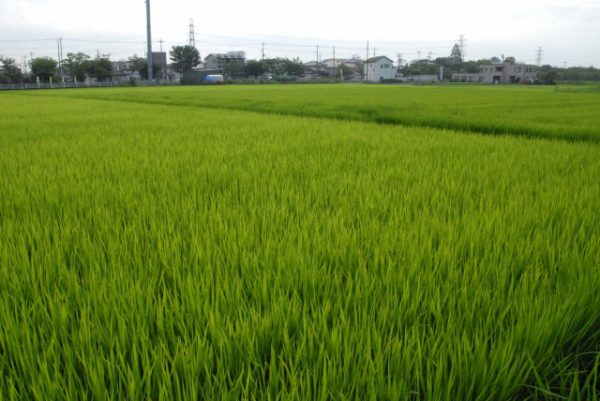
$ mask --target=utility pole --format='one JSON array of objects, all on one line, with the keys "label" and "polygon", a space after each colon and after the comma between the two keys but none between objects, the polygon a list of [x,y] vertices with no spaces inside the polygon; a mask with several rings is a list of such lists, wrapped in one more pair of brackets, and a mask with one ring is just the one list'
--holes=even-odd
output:
[{"label": "utility pole", "polygon": [[147,69],[148,81],[153,81],[153,74],[152,55],[152,51],[151,28],[150,5],[150,0],[146,0],[146,6],[147,28]]},{"label": "utility pole", "polygon": [[265,56],[265,44],[266,43],[262,42],[261,53],[261,59],[264,60]]},{"label": "utility pole", "polygon": [[[61,61],[61,77],[63,84],[63,88],[64,86],[64,62]],[[60,46],[61,60],[64,60],[63,50],[63,46],[62,43],[63,39],[61,37],[60,40]]]},{"label": "utility pole", "polygon": [[397,53],[397,66],[396,70],[398,74],[403,74],[402,65],[403,67],[403,53]]},{"label": "utility pole", "polygon": [[422,51],[418,50],[418,59],[420,62],[421,58],[421,52]]},{"label": "utility pole", "polygon": [[536,62],[537,66],[540,66],[542,61],[542,46],[538,47],[536,54]]},{"label": "utility pole", "polygon": [[164,79],[165,71],[165,65],[166,53],[163,58],[163,42],[162,37],[159,41],[160,45],[160,53],[161,67],[161,71],[160,78]]},{"label": "utility pole", "polygon": [[336,73],[336,61],[335,46],[333,46],[333,61],[332,78],[333,78]]},{"label": "utility pole", "polygon": [[428,60],[431,60],[432,54],[432,52],[428,52]]},{"label": "utility pole", "polygon": [[190,19],[189,30],[189,46],[196,48],[195,41],[195,30],[194,23],[193,19]]},{"label": "utility pole", "polygon": [[62,82],[64,88],[64,72],[63,55],[62,42],[62,38],[60,38],[58,39],[59,59],[59,68]]},{"label": "utility pole", "polygon": [[376,55],[376,49],[374,46],[373,51],[373,57],[377,56]]},{"label": "utility pole", "polygon": [[62,70],[62,61],[60,46],[60,38],[57,38],[57,46],[58,60],[58,64],[59,72],[63,71]]},{"label": "utility pole", "polygon": [[366,54],[366,60],[364,61],[368,60],[369,56],[369,41],[367,41]]},{"label": "utility pole", "polygon": [[319,75],[319,46],[317,43],[316,50],[316,63],[317,79]]}]

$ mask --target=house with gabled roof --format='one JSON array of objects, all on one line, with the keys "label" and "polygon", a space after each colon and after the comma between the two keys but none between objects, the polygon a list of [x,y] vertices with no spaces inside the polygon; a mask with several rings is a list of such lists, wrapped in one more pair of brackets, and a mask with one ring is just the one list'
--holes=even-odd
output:
[{"label": "house with gabled roof", "polygon": [[385,56],[378,56],[367,59],[364,65],[364,75],[365,81],[370,82],[380,82],[383,80],[394,79],[396,74],[396,70],[393,65],[393,60]]}]

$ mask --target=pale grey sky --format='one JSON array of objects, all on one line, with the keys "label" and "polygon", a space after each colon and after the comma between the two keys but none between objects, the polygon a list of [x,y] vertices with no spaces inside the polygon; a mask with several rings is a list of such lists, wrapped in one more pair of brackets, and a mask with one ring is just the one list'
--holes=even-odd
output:
[{"label": "pale grey sky", "polygon": [[[408,60],[415,59],[420,54],[422,58],[448,56],[453,45],[462,33],[466,40],[466,59],[474,59],[505,55],[530,63],[535,62],[537,47],[542,46],[542,64],[600,66],[600,0],[540,0],[489,2],[470,0],[411,2],[385,0],[368,2],[352,0],[336,1],[307,0],[291,3],[272,0],[209,2],[194,0],[151,0],[154,49],[158,51],[160,38],[164,39],[163,48],[168,50],[173,44],[187,44],[190,18],[194,19],[196,44],[204,57],[211,52],[244,50],[249,58],[260,58],[263,41],[267,57],[299,57],[305,61],[315,59],[318,45],[321,59],[331,57],[335,45],[337,57],[365,56],[367,39],[378,55],[384,54],[395,60],[399,52]],[[24,56],[56,56],[56,37],[63,37],[63,53],[82,51],[92,54],[109,53],[113,59],[125,59],[132,54],[145,55],[145,2],[141,0],[104,0],[98,1],[76,0],[0,0],[0,55],[14,57],[19,63]]]}]

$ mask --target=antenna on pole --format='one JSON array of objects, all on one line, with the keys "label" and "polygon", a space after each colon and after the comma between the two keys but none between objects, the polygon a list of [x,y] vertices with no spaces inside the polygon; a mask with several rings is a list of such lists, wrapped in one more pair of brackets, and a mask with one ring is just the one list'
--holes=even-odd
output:
[{"label": "antenna on pole", "polygon": [[146,6],[147,28],[147,68],[148,80],[151,81],[153,80],[152,50],[151,29],[150,6],[150,0],[146,0]]},{"label": "antenna on pole", "polygon": [[196,48],[195,39],[195,30],[194,23],[193,19],[190,19],[189,30],[189,46]]}]

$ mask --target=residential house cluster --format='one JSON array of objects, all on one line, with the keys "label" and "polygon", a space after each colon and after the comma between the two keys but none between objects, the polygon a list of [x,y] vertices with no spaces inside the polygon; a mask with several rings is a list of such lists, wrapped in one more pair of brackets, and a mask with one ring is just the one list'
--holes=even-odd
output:
[{"label": "residential house cluster", "polygon": [[[320,61],[311,61],[303,63],[303,72],[293,78],[299,81],[311,81],[320,79],[333,78],[349,81],[363,81],[375,83],[394,80],[400,82],[407,82],[436,81],[442,78],[436,75],[420,75],[402,76],[397,73],[397,67],[392,59],[384,55],[379,55],[364,60],[359,57],[347,58],[330,58]],[[537,77],[537,66],[518,62],[510,56],[503,61],[482,65],[478,73],[454,73],[451,77],[453,81],[472,82],[493,84],[534,83]],[[192,77],[191,82],[202,82],[207,75],[218,74],[226,77],[243,77],[247,76],[245,68],[247,62],[245,51],[231,51],[224,53],[211,53],[206,56],[201,64],[194,68],[188,75]],[[155,77],[162,79],[177,80],[181,77],[169,68],[166,52],[153,52],[153,63],[155,67]],[[125,81],[131,79],[143,79],[140,73],[133,68],[130,61],[119,61],[113,63],[113,81]],[[264,72],[265,78],[271,72]]]}]

